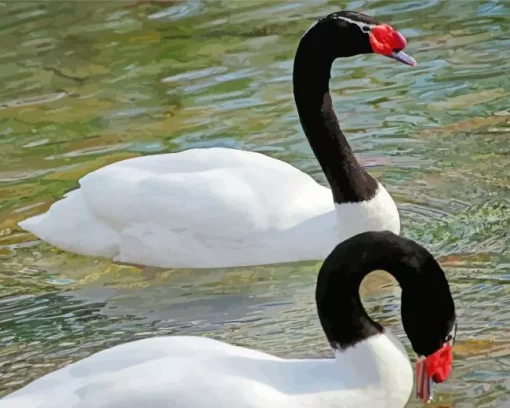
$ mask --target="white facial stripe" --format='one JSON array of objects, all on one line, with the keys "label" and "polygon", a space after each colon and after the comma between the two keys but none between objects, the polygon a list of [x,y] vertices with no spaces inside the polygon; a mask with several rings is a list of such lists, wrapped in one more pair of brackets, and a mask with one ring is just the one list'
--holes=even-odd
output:
[{"label": "white facial stripe", "polygon": [[347,22],[356,25],[363,31],[363,27],[368,27],[371,29],[370,30],[377,26],[374,24],[370,24],[359,21],[357,21],[350,19],[346,17],[340,16],[335,16],[334,19],[339,19]]},{"label": "white facial stripe", "polygon": [[[360,22],[362,21],[357,21],[341,16],[335,16],[334,19],[337,19],[342,20],[349,23],[357,25],[364,33],[363,28],[368,26],[370,30],[376,26],[375,24],[371,24]],[[303,35],[303,37],[320,22],[323,18],[322,18],[312,24],[309,28]]]},{"label": "white facial stripe", "polygon": [[449,342],[451,346],[452,345],[456,342],[455,341],[457,330],[457,323],[455,323],[452,329],[447,337],[448,338],[450,338]]}]

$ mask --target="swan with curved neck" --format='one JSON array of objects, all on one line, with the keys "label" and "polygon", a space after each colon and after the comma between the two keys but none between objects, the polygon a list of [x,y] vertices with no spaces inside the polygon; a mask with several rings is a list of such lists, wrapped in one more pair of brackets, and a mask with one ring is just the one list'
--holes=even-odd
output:
[{"label": "swan with curved neck", "polygon": [[108,257],[117,262],[148,266],[196,268],[227,267],[324,259],[336,243],[363,231],[389,230],[399,234],[400,222],[396,205],[384,187],[368,174],[358,162],[339,126],[332,104],[329,88],[331,66],[335,59],[370,53],[384,55],[412,66],[416,62],[402,51],[406,44],[404,37],[392,28],[360,13],[338,12],[320,19],[301,39],[295,58],[293,78],[295,102],[303,129],[331,187],[323,187],[306,174],[286,163],[257,153],[223,148],[193,149],[177,153],[147,156],[120,161],[97,170],[80,179],[80,187],[52,205],[47,212],[20,222],[20,226],[61,249],[85,255]]},{"label": "swan with curved neck", "polygon": [[377,24],[373,19],[356,13],[340,12],[330,15],[320,20],[308,30],[299,44],[295,58],[293,80],[295,101],[303,129],[332,189],[334,200],[337,204],[365,202],[373,199],[379,190],[378,183],[361,166],[356,159],[352,150],[340,128],[333,106],[329,90],[330,72],[335,59],[375,52],[390,56],[413,67],[417,63],[402,51],[406,45],[404,37],[388,25]]},{"label": "swan with curved neck", "polygon": [[[369,317],[360,300],[359,285],[365,276],[375,269],[385,270],[395,277],[402,289],[401,312],[404,329],[417,356],[417,393],[422,400],[428,401],[431,395],[431,383],[445,381],[452,367],[452,345],[455,334],[455,307],[444,272],[428,251],[416,243],[389,232],[366,232],[353,237],[339,244],[326,259],[319,273],[316,289],[316,301],[320,321],[335,358],[323,359],[284,359],[258,351],[202,337],[175,336],[141,340],[111,348],[47,375],[1,400],[0,408],[51,408],[55,407],[150,408],[184,407],[205,408],[339,408],[403,408],[409,398],[413,385],[412,369],[404,347],[397,339]],[[430,302],[430,293],[434,293],[434,301]]]}]

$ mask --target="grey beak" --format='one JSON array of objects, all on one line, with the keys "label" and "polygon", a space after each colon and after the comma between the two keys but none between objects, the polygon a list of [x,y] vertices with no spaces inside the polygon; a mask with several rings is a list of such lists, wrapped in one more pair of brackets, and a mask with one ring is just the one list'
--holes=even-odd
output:
[{"label": "grey beak", "polygon": [[388,57],[396,60],[412,67],[416,66],[417,64],[416,60],[402,51],[398,51],[400,52],[394,52],[390,55],[388,55]]}]

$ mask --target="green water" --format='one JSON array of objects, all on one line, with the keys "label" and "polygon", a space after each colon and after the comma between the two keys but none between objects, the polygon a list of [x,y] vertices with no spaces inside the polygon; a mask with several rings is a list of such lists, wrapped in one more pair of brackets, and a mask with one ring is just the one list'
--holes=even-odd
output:
[{"label": "green water", "polygon": [[[453,376],[437,388],[436,407],[507,407],[510,402],[510,266],[509,179],[510,1],[326,1],[320,2],[230,1],[188,2],[74,2],[70,1],[0,2],[0,396],[9,393],[41,375],[113,344],[160,334],[206,335],[284,356],[298,357],[328,355],[327,345],[317,320],[313,296],[319,262],[222,270],[181,270],[147,271],[65,253],[35,239],[15,225],[20,220],[43,211],[77,185],[78,178],[92,170],[125,158],[197,147],[224,146],[258,151],[291,163],[324,183],[324,178],[300,128],[291,91],[292,60],[299,37],[318,16],[343,8],[364,11],[397,27],[409,40],[408,50],[420,63],[415,70],[374,55],[338,61],[333,71],[332,92],[339,118],[360,160],[382,181],[396,200],[402,215],[403,234],[425,244],[439,259],[447,272],[458,307],[459,331]],[[369,312],[408,342],[400,326],[398,292],[385,277],[367,282],[364,293]]]}]

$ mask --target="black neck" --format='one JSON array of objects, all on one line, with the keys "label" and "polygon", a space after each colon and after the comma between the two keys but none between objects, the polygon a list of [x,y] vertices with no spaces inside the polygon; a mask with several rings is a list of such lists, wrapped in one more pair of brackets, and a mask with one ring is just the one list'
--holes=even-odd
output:
[{"label": "black neck", "polygon": [[361,166],[357,161],[351,148],[341,130],[333,107],[329,89],[329,83],[332,64],[335,58],[328,48],[329,40],[316,28],[311,28],[301,40],[295,58],[293,76],[294,96],[301,123],[312,149],[320,164],[332,189],[335,203],[358,202],[369,200],[375,195],[377,188],[377,183]]},{"label": "black neck", "polygon": [[316,291],[316,298],[319,317],[326,335],[333,348],[345,349],[376,334],[384,332],[382,326],[370,318],[362,305],[359,294],[359,288],[362,281],[373,270],[385,270],[397,280],[402,289],[401,311],[404,328],[415,350],[422,355],[428,355],[440,347],[440,342],[452,329],[455,319],[454,305],[444,273],[439,265],[428,251],[416,243],[387,231],[362,233],[347,240],[338,245],[325,261],[319,273]]}]

